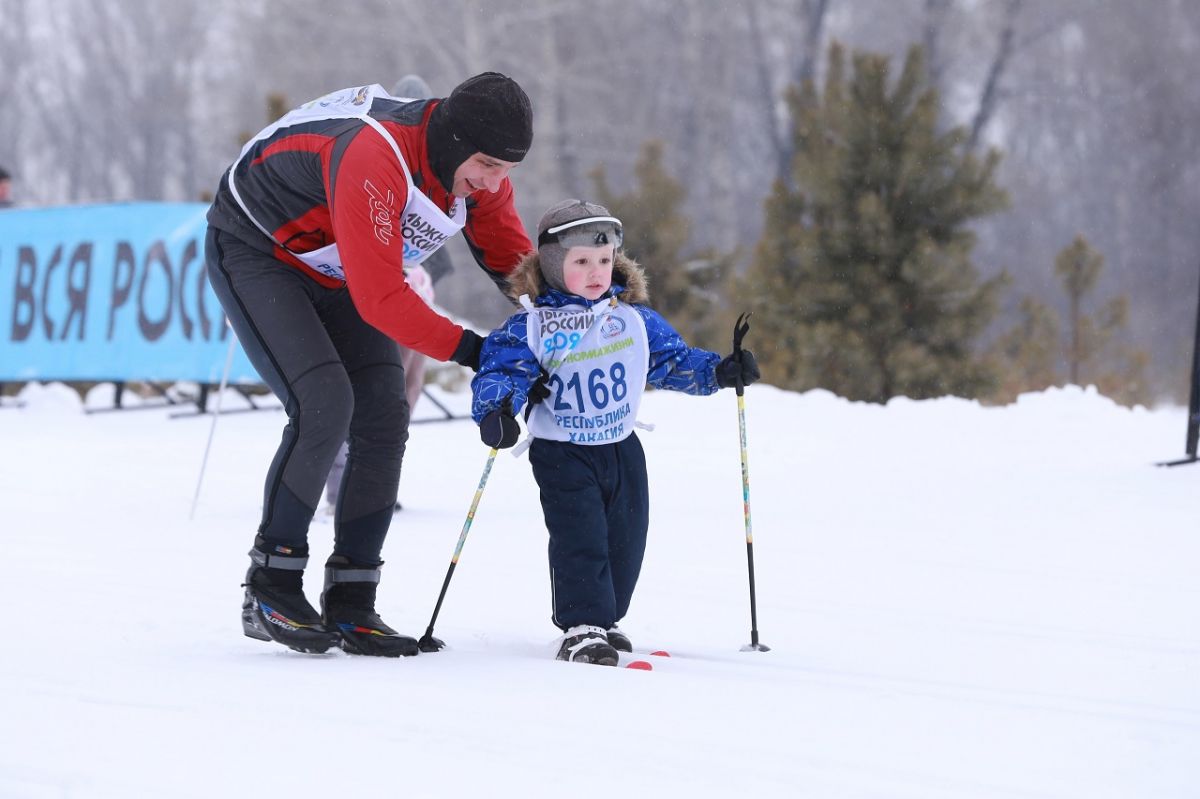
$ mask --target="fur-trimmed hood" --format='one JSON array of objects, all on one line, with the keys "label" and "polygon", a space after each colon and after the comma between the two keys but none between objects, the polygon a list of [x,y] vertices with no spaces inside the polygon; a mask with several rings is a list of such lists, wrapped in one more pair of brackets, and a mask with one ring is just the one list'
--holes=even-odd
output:
[{"label": "fur-trimmed hood", "polygon": [[[539,254],[535,251],[525,255],[507,279],[507,293],[513,300],[519,300],[521,295],[528,295],[531,299],[535,299],[550,290],[541,273]],[[613,273],[613,284],[622,286],[621,301],[630,304],[645,304],[649,302],[648,280],[639,264],[619,251],[615,258]]]}]

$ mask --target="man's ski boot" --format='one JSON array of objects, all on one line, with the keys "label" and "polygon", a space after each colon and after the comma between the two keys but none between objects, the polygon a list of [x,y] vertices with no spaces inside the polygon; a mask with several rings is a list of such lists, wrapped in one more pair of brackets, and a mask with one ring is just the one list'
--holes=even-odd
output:
[{"label": "man's ski boot", "polygon": [[350,654],[396,657],[416,655],[419,651],[418,641],[414,638],[400,634],[385,624],[375,610],[376,595],[382,563],[375,565],[357,565],[342,555],[331,555],[326,564],[325,587],[321,597],[322,617],[327,627],[340,632],[342,649]]},{"label": "man's ski boot", "polygon": [[619,652],[631,653],[633,650],[631,641],[627,635],[615,624],[606,631],[606,636],[609,644]]},{"label": "man's ski boot", "polygon": [[320,654],[337,645],[339,641],[338,633],[326,627],[317,612],[304,596],[302,585],[303,571],[307,563],[307,546],[291,547],[270,544],[260,537],[256,537],[254,548],[249,552],[252,562],[243,585],[245,591],[241,615],[244,635],[258,640],[278,642],[298,652]]},{"label": "man's ski boot", "polygon": [[556,659],[560,660],[612,666],[617,665],[619,658],[617,650],[611,645],[603,627],[584,625],[578,625],[568,629],[561,639]]}]

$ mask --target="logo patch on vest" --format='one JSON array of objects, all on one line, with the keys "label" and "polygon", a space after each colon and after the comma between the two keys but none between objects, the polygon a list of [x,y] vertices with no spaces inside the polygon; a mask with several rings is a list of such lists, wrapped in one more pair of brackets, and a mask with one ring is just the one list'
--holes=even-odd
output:
[{"label": "logo patch on vest", "polygon": [[615,338],[623,334],[626,329],[626,324],[624,320],[619,317],[609,314],[601,321],[599,330],[601,339],[608,340]]},{"label": "logo patch on vest", "polygon": [[386,246],[390,244],[390,239],[394,236],[393,219],[395,214],[394,207],[394,197],[391,191],[387,191],[386,196],[375,187],[367,178],[363,185],[369,196],[368,205],[369,218],[373,225],[375,237]]}]

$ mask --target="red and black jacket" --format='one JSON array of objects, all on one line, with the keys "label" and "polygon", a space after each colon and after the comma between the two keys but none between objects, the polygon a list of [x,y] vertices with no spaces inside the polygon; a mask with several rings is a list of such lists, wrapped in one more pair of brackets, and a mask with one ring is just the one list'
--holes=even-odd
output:
[{"label": "red and black jacket", "polygon": [[[315,272],[290,253],[305,253],[336,242],[351,297],[364,320],[401,344],[440,360],[448,360],[461,339],[463,329],[430,309],[404,281],[400,225],[409,190],[404,172],[388,142],[358,119],[332,119],[307,122],[282,128],[253,146],[237,164],[236,180],[240,196],[257,222],[273,234],[269,241],[240,208],[229,189],[227,170],[206,218],[211,226],[230,233],[327,287],[340,287],[344,282]],[[515,209],[511,183],[506,178],[495,194],[480,190],[467,198],[466,240],[477,262],[499,286],[532,246]],[[405,102],[376,97],[369,113],[395,138],[417,188],[447,214],[455,199],[438,181],[429,162],[426,139],[429,116],[441,99]],[[380,194],[394,198],[391,215],[377,201]],[[376,236],[378,226],[390,224],[392,229]]]}]

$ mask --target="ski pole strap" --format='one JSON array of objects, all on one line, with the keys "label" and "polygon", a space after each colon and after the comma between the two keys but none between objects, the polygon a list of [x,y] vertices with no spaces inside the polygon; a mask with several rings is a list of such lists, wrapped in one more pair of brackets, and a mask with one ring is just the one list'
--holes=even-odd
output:
[{"label": "ski pole strap", "polygon": [[308,561],[308,556],[289,556],[264,552],[256,548],[252,548],[248,554],[254,563],[261,567],[270,568],[301,571],[305,569]]},{"label": "ski pole strap", "polygon": [[335,567],[326,567],[326,583],[380,582],[380,569],[346,569]]},{"label": "ski pole strap", "polygon": [[525,437],[511,450],[512,457],[519,458],[528,450],[531,445],[533,439],[533,435],[527,433]]}]

